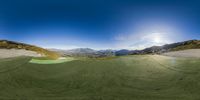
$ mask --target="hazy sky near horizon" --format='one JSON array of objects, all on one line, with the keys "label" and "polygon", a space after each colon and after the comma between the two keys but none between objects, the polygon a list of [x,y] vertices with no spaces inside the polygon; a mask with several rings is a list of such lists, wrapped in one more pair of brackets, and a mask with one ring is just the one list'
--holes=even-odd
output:
[{"label": "hazy sky near horizon", "polygon": [[0,39],[5,39],[28,43],[48,48],[68,49],[77,48],[87,48],[85,47],[96,49],[140,49],[156,45],[163,45],[163,44],[181,41],[193,39],[200,39],[200,0],[4,0],[6,1],[0,0]]}]

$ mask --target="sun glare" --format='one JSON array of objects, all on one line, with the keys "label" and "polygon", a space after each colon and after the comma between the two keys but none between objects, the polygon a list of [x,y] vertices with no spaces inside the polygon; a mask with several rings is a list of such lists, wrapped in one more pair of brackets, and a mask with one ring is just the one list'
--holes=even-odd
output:
[{"label": "sun glare", "polygon": [[163,38],[166,36],[162,36],[166,34],[158,33],[152,33],[147,35],[143,38],[143,39],[150,42],[154,43],[154,45],[157,45],[165,42],[166,38]]},{"label": "sun glare", "polygon": [[152,45],[157,45],[158,46],[163,45],[169,43],[170,43],[170,39],[168,38],[166,33],[153,33],[149,35],[149,41],[152,42]]},{"label": "sun glare", "polygon": [[159,36],[155,36],[153,40],[155,43],[161,43],[162,41],[160,37]]}]

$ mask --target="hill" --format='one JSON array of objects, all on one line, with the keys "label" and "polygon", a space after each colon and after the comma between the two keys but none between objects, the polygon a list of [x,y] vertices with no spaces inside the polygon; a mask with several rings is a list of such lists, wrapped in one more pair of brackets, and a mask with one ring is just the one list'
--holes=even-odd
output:
[{"label": "hill", "polygon": [[127,55],[131,53],[131,51],[126,49],[122,49],[115,52],[116,57],[117,56]]},{"label": "hill", "polygon": [[115,50],[115,55],[117,56],[130,55],[145,54],[159,54],[169,52],[176,51],[180,51],[190,49],[200,49],[200,40],[190,40],[186,41],[180,42],[169,44],[168,44],[161,46],[151,46],[153,47],[146,48],[142,50],[130,50],[124,49],[116,51]]},{"label": "hill", "polygon": [[136,51],[131,51],[132,53],[130,54],[150,54],[154,53],[158,54],[163,53],[174,51],[177,51],[191,49],[200,49],[200,40],[190,40],[186,41],[180,42],[169,44],[168,44],[161,46],[153,46],[142,50]]},{"label": "hill", "polygon": [[23,43],[16,42],[12,41],[4,40],[0,40],[0,49],[23,49],[29,51],[33,51],[44,56],[47,56],[49,58],[55,59],[59,57],[59,56],[60,55],[55,52],[47,50],[43,48],[32,45],[27,44]]}]

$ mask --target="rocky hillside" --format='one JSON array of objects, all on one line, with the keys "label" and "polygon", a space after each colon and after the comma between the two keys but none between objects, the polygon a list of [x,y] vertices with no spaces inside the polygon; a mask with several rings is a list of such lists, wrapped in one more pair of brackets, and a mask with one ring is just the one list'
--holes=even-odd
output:
[{"label": "rocky hillside", "polygon": [[187,40],[189,41],[185,41],[176,43],[168,44],[161,46],[154,46],[147,48],[146,48],[142,50],[129,50],[123,49],[115,52],[116,56],[128,55],[143,54],[158,54],[174,51],[178,51],[190,49],[200,49],[200,40]]},{"label": "rocky hillside", "polygon": [[154,46],[149,48],[143,49],[145,50],[136,51],[132,51],[131,55],[132,54],[147,54],[156,53],[160,54],[158,53],[163,53],[173,51],[185,50],[190,49],[200,49],[200,40],[190,40],[188,41],[180,42],[176,43],[168,44],[161,46]]},{"label": "rocky hillside", "polygon": [[0,40],[0,49],[23,49],[29,51],[33,51],[44,56],[47,56],[49,58],[55,59],[59,57],[59,56],[60,55],[55,52],[44,49],[43,48],[32,45],[27,44],[23,43],[16,42],[12,41],[4,40]]}]

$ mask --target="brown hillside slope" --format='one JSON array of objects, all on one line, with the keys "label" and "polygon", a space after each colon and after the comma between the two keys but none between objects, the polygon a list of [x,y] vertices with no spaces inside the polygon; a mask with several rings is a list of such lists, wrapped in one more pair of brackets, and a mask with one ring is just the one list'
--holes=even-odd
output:
[{"label": "brown hillside slope", "polygon": [[38,47],[36,46],[23,43],[16,42],[12,41],[4,40],[0,40],[0,49],[23,49],[36,52],[42,55],[44,55],[48,57],[49,58],[53,59],[57,59],[59,56],[60,55],[55,52],[49,51],[40,47]]},{"label": "brown hillside slope", "polygon": [[183,44],[174,48],[170,49],[173,51],[176,51],[190,49],[200,49],[200,40],[189,40],[191,41],[187,41],[183,42]]}]

